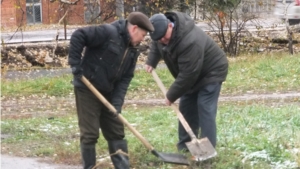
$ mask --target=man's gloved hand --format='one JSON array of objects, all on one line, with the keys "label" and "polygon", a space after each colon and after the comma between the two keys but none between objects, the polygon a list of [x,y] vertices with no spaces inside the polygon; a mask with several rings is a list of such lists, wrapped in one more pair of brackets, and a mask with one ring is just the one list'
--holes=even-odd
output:
[{"label": "man's gloved hand", "polygon": [[114,113],[115,117],[116,116],[121,113],[121,108],[117,106],[114,106],[117,111],[115,114],[115,112],[111,112]]},{"label": "man's gloved hand", "polygon": [[122,113],[121,112],[121,107],[117,106],[115,106],[116,109],[118,114]]},{"label": "man's gloved hand", "polygon": [[117,112],[114,112],[109,109],[107,109],[108,112],[113,114],[115,118],[116,117],[121,113],[121,111],[117,109],[116,108]]},{"label": "man's gloved hand", "polygon": [[77,78],[80,79],[82,77],[83,73],[83,71],[81,67],[79,66],[81,65],[75,65],[77,66],[72,66],[72,73],[76,79]]}]

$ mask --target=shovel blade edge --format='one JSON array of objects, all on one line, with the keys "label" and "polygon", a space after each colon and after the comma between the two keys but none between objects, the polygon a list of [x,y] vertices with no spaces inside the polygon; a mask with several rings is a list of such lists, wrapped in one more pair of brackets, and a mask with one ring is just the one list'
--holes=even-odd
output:
[{"label": "shovel blade edge", "polygon": [[167,163],[175,164],[180,165],[190,165],[189,161],[187,157],[181,154],[168,153],[164,153],[158,152],[154,150],[152,150],[152,154],[153,154],[158,157],[163,161]]},{"label": "shovel blade edge", "polygon": [[190,152],[194,158],[195,161],[203,161],[214,157],[218,154],[217,153],[215,149],[212,145],[210,141],[206,138],[202,138],[204,139],[197,139],[190,141],[192,142],[187,142],[185,143]]}]

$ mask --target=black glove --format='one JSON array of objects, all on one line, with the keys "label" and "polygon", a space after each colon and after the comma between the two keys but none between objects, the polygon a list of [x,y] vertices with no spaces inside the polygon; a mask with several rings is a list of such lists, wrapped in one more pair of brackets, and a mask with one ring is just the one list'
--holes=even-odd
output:
[{"label": "black glove", "polygon": [[78,65],[74,66],[72,66],[72,73],[76,79],[77,78],[80,79],[82,77],[83,73],[83,72],[82,68]]},{"label": "black glove", "polygon": [[[114,106],[117,111],[116,113],[114,112],[110,112],[113,113],[115,117],[117,117],[119,113],[120,115],[121,113],[121,108],[117,107]],[[110,111],[110,110],[109,109],[109,111]]]},{"label": "black glove", "polygon": [[118,114],[122,113],[121,112],[121,107],[117,106],[114,106],[117,111]]},{"label": "black glove", "polygon": [[116,117],[122,112],[120,111],[117,109],[116,108],[117,112],[114,112],[107,108],[107,110],[108,112],[113,114],[114,117]]},{"label": "black glove", "polygon": [[118,114],[121,114],[121,108],[116,108]]}]

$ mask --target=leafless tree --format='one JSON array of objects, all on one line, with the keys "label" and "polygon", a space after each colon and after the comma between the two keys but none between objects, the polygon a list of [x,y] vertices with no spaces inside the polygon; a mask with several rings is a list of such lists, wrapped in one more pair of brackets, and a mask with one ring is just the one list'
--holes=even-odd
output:
[{"label": "leafless tree", "polygon": [[250,21],[258,18],[257,16],[250,13],[242,12],[239,7],[241,0],[233,0],[223,1],[213,0],[211,1],[206,1],[205,6],[206,11],[205,16],[211,29],[215,34],[221,43],[221,45],[225,52],[232,56],[237,56],[239,53],[239,43],[241,38],[241,34],[245,27],[246,23]]},{"label": "leafless tree", "polygon": [[[70,6],[74,5],[78,5],[76,4],[81,0],[76,0],[72,2],[73,1],[63,0],[50,0],[51,4],[52,3],[56,1],[58,1],[60,3],[59,8],[59,10],[63,10],[64,12],[64,13],[63,17],[59,20],[58,24],[60,24],[63,20],[64,26],[64,34],[66,40],[67,38],[66,25],[67,19],[66,21],[66,16],[67,16],[70,9]],[[58,34],[56,37],[56,41],[58,38]]]},{"label": "leafless tree", "polygon": [[[122,5],[117,5],[115,1],[105,1],[105,3],[101,3],[101,1],[99,0],[87,0],[85,6],[85,11],[89,13],[91,17],[87,18],[86,17],[86,22],[90,24],[99,23],[104,22],[116,16],[116,8]],[[100,8],[101,6],[101,10]]]},{"label": "leafless tree", "polygon": [[[18,26],[16,30],[13,34],[9,39],[10,40],[14,37],[16,33],[20,31],[21,33],[22,41],[23,43],[23,32],[22,28],[24,25],[24,18],[25,12],[23,8],[22,7],[21,1],[19,0],[17,2],[17,6],[19,7],[21,14],[21,19]],[[4,0],[1,0],[1,4],[2,2]]]},{"label": "leafless tree", "polygon": [[285,10],[284,9],[285,22],[287,33],[288,44],[289,52],[292,56],[294,52],[293,49],[293,33],[290,28],[288,20],[287,12],[288,6],[286,2],[286,0],[283,0],[283,2]]}]

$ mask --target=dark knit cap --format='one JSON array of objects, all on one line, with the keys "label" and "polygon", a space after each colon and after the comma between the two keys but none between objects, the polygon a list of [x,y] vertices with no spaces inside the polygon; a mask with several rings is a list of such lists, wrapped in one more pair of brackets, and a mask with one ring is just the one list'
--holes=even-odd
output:
[{"label": "dark knit cap", "polygon": [[150,31],[150,36],[152,40],[157,41],[164,37],[167,31],[168,27],[169,20],[168,20],[164,14],[154,14],[151,18],[150,16],[150,21],[154,27],[155,31],[151,32]]},{"label": "dark knit cap", "polygon": [[141,28],[147,31],[152,32],[154,31],[154,27],[153,26],[149,20],[149,18],[144,14],[140,12],[131,12],[127,18],[128,22],[132,24],[132,25],[136,25]]}]

